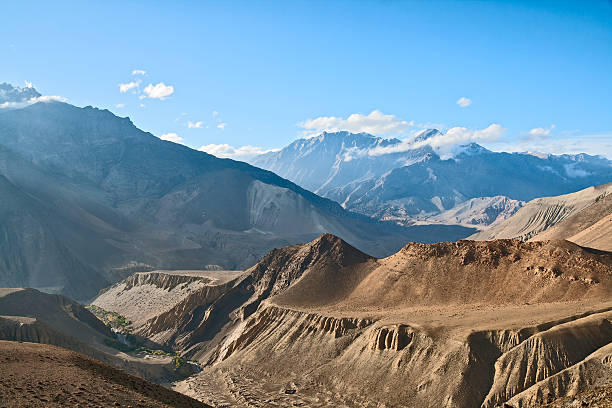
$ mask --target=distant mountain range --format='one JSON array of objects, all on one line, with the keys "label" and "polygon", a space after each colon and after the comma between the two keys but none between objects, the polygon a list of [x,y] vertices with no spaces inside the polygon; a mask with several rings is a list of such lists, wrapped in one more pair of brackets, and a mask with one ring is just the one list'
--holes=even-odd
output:
[{"label": "distant mountain range", "polygon": [[253,264],[270,249],[290,244],[308,241],[325,232],[337,234],[366,252],[379,256],[390,254],[411,240],[427,242],[457,239],[471,234],[473,230],[446,226],[403,228],[349,212],[333,201],[318,196],[272,173],[241,162],[218,158],[156,137],[139,129],[127,118],[120,118],[108,111],[91,107],[79,108],[62,102],[33,103],[22,109],[0,110],[0,271],[0,287],[34,287],[50,292],[59,292],[80,300],[91,298],[102,288],[137,271],[157,269],[201,269],[210,268],[243,269]]},{"label": "distant mountain range", "polygon": [[[427,143],[428,139],[440,135],[439,130],[431,129],[419,133],[411,144],[395,139],[385,139],[363,133],[355,134],[347,132],[324,133],[316,137],[297,140],[281,150],[257,156],[249,162],[254,165],[271,171],[321,195],[341,203],[344,208],[383,220],[394,220],[401,223],[428,222],[472,225],[480,227],[502,221],[521,207],[522,202],[542,196],[558,195],[609,182],[612,178],[612,161],[601,157],[583,154],[571,155],[540,155],[525,153],[500,153],[491,151],[475,143],[460,146],[452,157],[442,157]],[[468,218],[458,214],[460,207],[474,198],[479,198],[479,214],[471,206]],[[505,201],[500,207],[500,199]]]}]

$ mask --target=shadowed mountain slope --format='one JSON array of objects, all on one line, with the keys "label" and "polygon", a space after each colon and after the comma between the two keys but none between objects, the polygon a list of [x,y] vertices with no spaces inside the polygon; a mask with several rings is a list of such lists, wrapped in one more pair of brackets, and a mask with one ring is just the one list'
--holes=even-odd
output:
[{"label": "shadowed mountain slope", "polygon": [[325,232],[338,234],[360,248],[379,256],[391,253],[410,240],[429,242],[459,238],[471,232],[467,228],[438,226],[404,229],[380,223],[346,211],[333,201],[319,197],[272,173],[241,162],[216,157],[159,139],[136,128],[128,118],[120,118],[107,111],[90,107],[79,108],[63,103],[35,103],[25,108],[0,112],[0,207],[3,217],[0,245],[3,260],[0,264],[0,286],[30,286],[66,294],[78,299],[89,299],[100,289],[127,276],[135,270],[172,269],[201,269],[207,265],[219,265],[226,269],[243,269],[253,264],[270,249],[311,239]]},{"label": "shadowed mountain slope", "polygon": [[[146,355],[128,352],[134,351],[137,347],[127,347],[126,343],[91,312],[80,304],[61,295],[43,293],[34,289],[0,288],[0,340],[40,343],[54,345],[78,352],[152,381],[164,383],[184,377],[192,372],[191,366],[178,370],[172,357],[167,355]],[[131,337],[132,340],[147,348],[161,349],[156,345],[143,339]]]}]

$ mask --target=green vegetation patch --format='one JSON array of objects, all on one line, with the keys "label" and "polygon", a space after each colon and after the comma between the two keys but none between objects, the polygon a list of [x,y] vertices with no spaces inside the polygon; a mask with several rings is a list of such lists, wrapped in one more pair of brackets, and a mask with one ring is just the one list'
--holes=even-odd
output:
[{"label": "green vegetation patch", "polygon": [[106,325],[119,330],[126,330],[127,326],[131,325],[131,321],[124,316],[118,313],[104,310],[104,309],[95,305],[87,305],[86,308],[91,312]]}]

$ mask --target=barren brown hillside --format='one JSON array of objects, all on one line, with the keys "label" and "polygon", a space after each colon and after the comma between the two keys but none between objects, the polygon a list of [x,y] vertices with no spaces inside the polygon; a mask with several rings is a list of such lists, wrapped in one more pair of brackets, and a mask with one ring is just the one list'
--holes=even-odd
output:
[{"label": "barren brown hillside", "polygon": [[464,241],[426,245],[411,243],[392,256],[377,260],[357,251],[337,237],[325,235],[312,242],[274,250],[211,300],[196,291],[175,307],[141,324],[141,334],[166,339],[206,365],[203,371],[176,385],[176,389],[210,403],[237,406],[278,406],[417,407],[535,406],[598,385],[612,384],[610,343],[612,339],[612,253],[580,247],[567,241],[529,242],[502,240],[486,242]]}]

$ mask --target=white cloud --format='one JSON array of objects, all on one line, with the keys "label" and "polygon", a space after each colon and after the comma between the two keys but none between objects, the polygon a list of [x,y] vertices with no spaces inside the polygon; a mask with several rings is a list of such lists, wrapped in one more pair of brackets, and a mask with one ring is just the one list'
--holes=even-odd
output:
[{"label": "white cloud", "polygon": [[471,99],[470,99],[466,97],[460,97],[456,102],[457,105],[463,108],[466,107],[470,106],[472,102]]},{"label": "white cloud", "polygon": [[173,86],[166,85],[162,82],[155,85],[151,84],[144,88],[143,92],[150,98],[163,100],[174,93],[174,89]]},{"label": "white cloud", "polygon": [[125,104],[121,103],[117,104],[114,106],[117,108],[124,108],[125,106]]},{"label": "white cloud", "polygon": [[373,156],[402,152],[422,147],[428,145],[435,149],[442,154],[449,154],[455,146],[475,142],[494,142],[499,140],[507,130],[498,124],[491,124],[486,128],[478,130],[472,130],[462,127],[454,127],[449,129],[444,133],[437,134],[427,139],[415,142],[412,138],[403,140],[400,144],[382,147],[376,147],[367,152],[368,155]]},{"label": "white cloud", "polygon": [[37,97],[33,97],[26,101],[22,102],[5,102],[0,105],[0,109],[9,108],[22,108],[32,104],[40,102],[44,103],[53,102],[68,102],[67,98],[61,96],[51,95],[44,95]]},{"label": "white cloud", "polygon": [[35,97],[31,98],[28,102],[31,104],[39,102],[68,102],[68,99],[64,97],[55,95],[42,95],[44,96]]},{"label": "white cloud", "polygon": [[212,116],[216,116],[220,113],[219,112],[218,113],[215,109],[212,113]]},{"label": "white cloud", "polygon": [[25,82],[24,80],[26,88],[33,88],[33,83],[26,80]]},{"label": "white cloud", "polygon": [[298,124],[301,127],[306,130],[302,133],[307,136],[313,136],[325,131],[329,132],[346,131],[354,133],[359,133],[364,132],[377,135],[381,135],[398,134],[404,132],[415,124],[413,121],[408,122],[398,118],[393,115],[387,115],[378,110],[373,110],[370,114],[366,115],[358,113],[351,114],[347,118],[328,116],[330,117],[320,117],[307,120]]},{"label": "white cloud", "polygon": [[128,83],[122,83],[118,85],[121,93],[125,93],[129,91],[131,89],[137,88],[139,86],[139,82],[132,81]]},{"label": "white cloud", "polygon": [[546,137],[550,136],[553,129],[554,129],[555,125],[554,124],[547,128],[534,128],[529,131],[528,134],[534,137]]},{"label": "white cloud", "polygon": [[202,128],[203,124],[203,121],[191,122],[193,121],[188,121],[188,128]]},{"label": "white cloud", "polygon": [[159,137],[160,139],[176,143],[182,144],[182,141],[185,140],[176,133],[165,133],[167,134],[163,134]]},{"label": "white cloud", "polygon": [[219,123],[217,126],[218,129],[223,130],[224,130],[227,124],[228,123]]},{"label": "white cloud", "polygon": [[142,103],[139,105],[139,107],[144,108],[146,105]]},{"label": "white cloud", "polygon": [[136,69],[132,71],[132,75],[146,75],[146,71],[144,70],[140,70]]},{"label": "white cloud", "polygon": [[251,159],[256,156],[269,152],[281,150],[279,149],[270,149],[266,150],[260,147],[247,145],[236,148],[228,144],[211,144],[200,147],[198,150],[211,154],[218,157],[246,161]]}]

